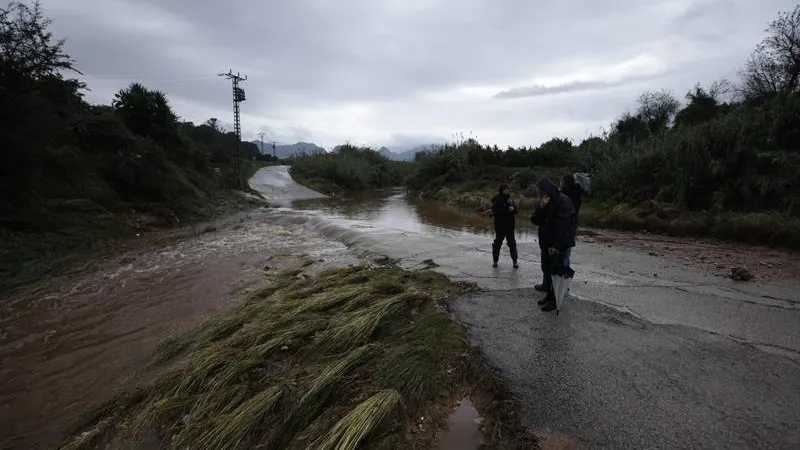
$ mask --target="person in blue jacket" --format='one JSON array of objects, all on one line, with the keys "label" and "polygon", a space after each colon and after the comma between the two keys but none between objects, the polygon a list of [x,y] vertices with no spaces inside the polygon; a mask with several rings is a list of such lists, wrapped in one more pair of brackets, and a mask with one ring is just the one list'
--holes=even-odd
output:
[{"label": "person in blue jacket", "polygon": [[518,268],[518,260],[517,245],[515,237],[515,218],[518,212],[516,205],[510,195],[510,190],[508,185],[501,185],[498,190],[498,194],[494,198],[492,202],[492,214],[494,219],[495,237],[492,248],[493,252],[493,267],[498,267],[500,251],[504,240],[506,241],[513,263],[513,268]]}]

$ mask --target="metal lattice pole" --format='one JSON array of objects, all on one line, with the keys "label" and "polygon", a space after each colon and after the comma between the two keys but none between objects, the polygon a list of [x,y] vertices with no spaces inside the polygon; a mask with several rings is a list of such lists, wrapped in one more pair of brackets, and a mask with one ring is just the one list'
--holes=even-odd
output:
[{"label": "metal lattice pole", "polygon": [[239,87],[239,81],[247,81],[247,75],[243,76],[239,73],[234,74],[230,69],[228,73],[218,74],[232,81],[233,102],[234,122],[234,132],[237,136],[236,161],[236,169],[237,179],[241,178],[240,166],[241,152],[241,133],[240,110],[240,102],[247,100],[244,93],[244,90]]},{"label": "metal lattice pole", "polygon": [[258,135],[260,138],[261,145],[260,148],[260,152],[263,154],[265,154],[264,147],[264,137],[266,133],[262,132],[259,132]]}]

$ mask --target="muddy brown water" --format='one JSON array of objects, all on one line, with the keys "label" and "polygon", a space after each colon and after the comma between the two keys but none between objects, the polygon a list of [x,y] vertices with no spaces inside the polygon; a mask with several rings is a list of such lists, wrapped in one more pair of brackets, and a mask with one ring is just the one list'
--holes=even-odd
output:
[{"label": "muddy brown water", "polygon": [[166,337],[186,330],[204,318],[224,309],[248,287],[265,279],[265,265],[275,269],[291,264],[299,265],[305,257],[331,265],[354,263],[354,258],[348,258],[344,246],[261,222],[254,218],[242,223],[229,224],[218,231],[179,240],[157,250],[141,253],[133,250],[113,258],[85,273],[55,281],[35,295],[14,299],[5,299],[0,307],[0,424],[0,449],[38,449],[57,444],[67,430],[82,413],[110,398],[126,379],[145,366],[154,347]]},{"label": "muddy brown water", "polygon": [[[179,237],[155,250],[137,250],[135,240],[132,249],[91,265],[82,271],[48,281],[34,293],[0,301],[0,424],[0,449],[39,449],[57,444],[78,417],[109,398],[143,368],[156,345],[168,336],[188,330],[204,318],[223,310],[247,288],[264,280],[266,265],[273,269],[307,258],[332,266],[358,262],[341,244],[320,238],[298,228],[270,225],[264,215],[255,212],[232,218],[218,226],[218,231],[187,237]],[[329,199],[294,202],[293,209],[314,210],[335,217],[370,221],[371,225],[443,233],[453,230],[489,234],[491,225],[488,220],[477,215],[431,202],[408,202],[396,192],[386,191],[344,200]],[[143,236],[142,241],[152,241],[153,236]]]},{"label": "muddy brown water", "polygon": [[445,428],[439,433],[437,450],[478,450],[483,444],[483,437],[480,429],[481,421],[481,417],[473,404],[469,398],[465,398],[460,401],[458,405],[448,418]]}]

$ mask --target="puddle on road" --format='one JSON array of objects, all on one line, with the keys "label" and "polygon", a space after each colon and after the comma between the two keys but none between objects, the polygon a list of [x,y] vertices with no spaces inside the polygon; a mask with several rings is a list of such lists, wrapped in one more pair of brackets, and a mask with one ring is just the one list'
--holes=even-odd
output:
[{"label": "puddle on road", "polygon": [[477,411],[471,401],[467,397],[460,402],[458,407],[453,412],[448,419],[446,428],[439,433],[437,450],[478,450],[483,443],[483,437],[480,430],[481,419]]}]

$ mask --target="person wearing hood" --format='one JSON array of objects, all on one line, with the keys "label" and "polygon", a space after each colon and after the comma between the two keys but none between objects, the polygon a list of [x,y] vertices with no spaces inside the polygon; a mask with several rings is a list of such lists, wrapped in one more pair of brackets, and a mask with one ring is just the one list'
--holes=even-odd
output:
[{"label": "person wearing hood", "polygon": [[530,219],[539,225],[540,248],[543,250],[542,255],[545,281],[543,287],[547,293],[545,297],[538,302],[542,307],[542,311],[549,311],[556,308],[555,296],[552,283],[553,268],[567,266],[566,257],[567,253],[575,244],[576,226],[574,208],[571,201],[567,195],[563,194],[551,180],[544,178],[538,182],[537,186],[543,195],[542,205]]},{"label": "person wearing hood", "polygon": [[574,215],[577,217],[582,204],[582,198],[584,194],[584,191],[580,184],[577,183],[573,174],[565,174],[562,178],[561,192],[565,194],[571,201],[574,208]]},{"label": "person wearing hood", "polygon": [[518,268],[518,260],[517,245],[515,237],[515,217],[518,212],[516,205],[510,195],[509,185],[501,185],[498,190],[498,194],[494,198],[492,202],[492,214],[494,219],[495,237],[493,244],[493,267],[497,268],[501,249],[504,240],[505,240],[510,252],[514,268]]},{"label": "person wearing hood", "polygon": [[530,219],[533,224],[537,226],[539,247],[540,247],[540,266],[543,277],[542,283],[534,286],[535,290],[542,292],[548,292],[550,286],[549,267],[548,244],[549,243],[548,228],[544,226],[545,217],[547,217],[550,205],[549,198],[540,188],[539,191],[540,199]]},{"label": "person wearing hood", "polygon": [[[561,192],[569,198],[574,208],[573,219],[577,226],[578,217],[582,202],[582,198],[586,193],[581,185],[576,180],[575,175],[571,174],[565,174],[562,178]],[[566,249],[565,260],[566,267],[570,267],[571,249]]]}]

